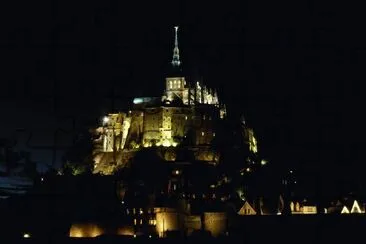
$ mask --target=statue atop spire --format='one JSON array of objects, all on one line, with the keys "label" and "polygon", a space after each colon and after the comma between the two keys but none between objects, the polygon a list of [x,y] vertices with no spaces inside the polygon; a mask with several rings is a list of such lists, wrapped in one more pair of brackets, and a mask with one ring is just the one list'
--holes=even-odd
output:
[{"label": "statue atop spire", "polygon": [[181,63],[179,55],[178,40],[178,26],[176,26],[174,27],[175,31],[175,42],[173,52],[173,57],[172,62],[171,62],[174,67],[179,67]]}]

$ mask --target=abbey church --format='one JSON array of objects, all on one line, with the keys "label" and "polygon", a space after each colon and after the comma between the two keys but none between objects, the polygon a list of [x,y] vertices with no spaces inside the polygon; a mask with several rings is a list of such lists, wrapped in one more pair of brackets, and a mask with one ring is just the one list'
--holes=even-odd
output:
[{"label": "abbey church", "polygon": [[[187,81],[183,73],[178,42],[178,27],[174,27],[175,37],[171,69],[165,79],[165,90],[160,97],[138,97],[133,99],[130,110],[106,115],[103,119],[101,126],[95,130],[98,137],[95,142],[94,162],[95,160],[94,173],[112,174],[115,168],[124,165],[135,152],[142,148],[155,147],[170,149],[170,155],[164,159],[171,162],[176,160],[174,148],[184,145],[194,151],[195,160],[206,161],[213,164],[219,159],[210,146],[216,135],[217,122],[226,118],[226,106],[220,100],[217,90],[206,86],[199,81]],[[247,128],[245,132],[249,146],[254,153],[258,150],[252,129]]]}]

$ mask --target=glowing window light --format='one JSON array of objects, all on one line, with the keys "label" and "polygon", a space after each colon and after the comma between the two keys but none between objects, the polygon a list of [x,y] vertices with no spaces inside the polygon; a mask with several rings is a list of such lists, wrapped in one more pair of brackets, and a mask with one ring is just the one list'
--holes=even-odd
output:
[{"label": "glowing window light", "polygon": [[136,227],[137,223],[137,219],[134,219],[134,224]]},{"label": "glowing window light", "polygon": [[201,132],[201,135],[204,136],[206,134],[203,132]]},{"label": "glowing window light", "polygon": [[24,233],[23,236],[23,238],[30,238],[32,236],[28,233]]},{"label": "glowing window light", "polygon": [[135,234],[134,233],[133,238],[136,238],[138,236]]}]

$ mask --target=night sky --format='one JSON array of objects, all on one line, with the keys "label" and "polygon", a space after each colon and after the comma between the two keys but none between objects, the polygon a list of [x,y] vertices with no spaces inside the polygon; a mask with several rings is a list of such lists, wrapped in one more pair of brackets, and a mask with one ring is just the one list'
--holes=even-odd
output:
[{"label": "night sky", "polygon": [[[199,4],[194,1],[69,1],[58,1],[7,1],[0,6],[1,29],[0,40],[2,125],[0,137],[19,137],[20,145],[38,147],[52,145],[52,132],[57,128],[72,130],[71,117],[76,119],[76,129],[98,122],[99,118],[110,110],[112,105],[110,98],[113,90],[116,100],[115,107],[122,107],[125,100],[138,96],[160,95],[164,85],[164,75],[172,55],[174,25],[180,25],[180,47],[184,70],[190,78],[202,80],[210,86],[218,87],[232,114],[243,114],[258,136],[260,149],[268,159],[279,165],[287,165],[299,167],[306,171],[349,179],[356,177],[362,178],[364,143],[364,110],[361,99],[365,90],[366,40],[364,20],[361,6],[338,5],[337,1],[217,1],[209,1]],[[50,153],[35,151],[35,159],[46,163],[50,162]],[[65,131],[57,143],[68,146],[70,141]]]}]

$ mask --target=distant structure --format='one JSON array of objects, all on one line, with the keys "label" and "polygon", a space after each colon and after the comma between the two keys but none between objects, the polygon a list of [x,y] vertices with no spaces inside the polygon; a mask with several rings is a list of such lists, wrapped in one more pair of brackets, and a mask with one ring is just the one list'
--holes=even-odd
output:
[{"label": "distant structure", "polygon": [[[215,162],[217,158],[211,148],[211,143],[216,135],[216,128],[218,121],[223,119],[227,116],[226,105],[220,101],[217,90],[206,86],[200,81],[187,81],[182,72],[182,65],[178,43],[178,28],[176,25],[173,53],[170,70],[165,79],[165,89],[161,97],[140,97],[134,98],[130,110],[106,115],[103,119],[101,127],[96,128],[96,134],[100,135],[95,141],[96,148],[94,173],[112,174],[115,168],[124,164],[133,156],[133,152],[145,147],[176,147],[183,144],[189,145],[191,149],[197,151],[196,160]],[[252,130],[248,128],[244,133],[252,152],[257,153],[257,144]]]}]

